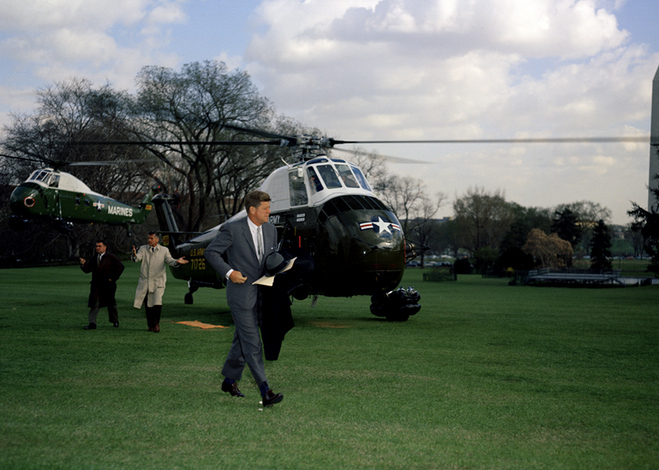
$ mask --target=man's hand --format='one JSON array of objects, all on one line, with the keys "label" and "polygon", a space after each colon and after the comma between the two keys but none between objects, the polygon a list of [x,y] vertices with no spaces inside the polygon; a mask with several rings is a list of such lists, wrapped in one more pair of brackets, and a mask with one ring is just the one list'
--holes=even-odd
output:
[{"label": "man's hand", "polygon": [[186,257],[182,257],[176,260],[177,265],[178,264],[186,264],[190,262],[184,258]]},{"label": "man's hand", "polygon": [[134,258],[135,257],[137,253],[136,250],[135,246],[133,245],[132,249],[133,253]]},{"label": "man's hand", "polygon": [[81,266],[82,264],[83,266],[86,262],[87,261],[83,258],[79,258]]},{"label": "man's hand", "polygon": [[230,275],[229,278],[232,282],[238,284],[242,284],[246,282],[247,278],[243,276],[240,272],[234,270]]}]

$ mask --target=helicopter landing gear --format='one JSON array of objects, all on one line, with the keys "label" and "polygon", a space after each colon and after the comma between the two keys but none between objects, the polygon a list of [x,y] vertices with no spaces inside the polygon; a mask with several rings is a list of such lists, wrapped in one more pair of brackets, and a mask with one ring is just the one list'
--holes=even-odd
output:
[{"label": "helicopter landing gear", "polygon": [[26,229],[28,226],[29,220],[13,215],[11,216],[10,216],[8,221],[9,225],[13,230],[17,230],[17,231]]},{"label": "helicopter landing gear", "polygon": [[189,292],[185,294],[184,299],[184,303],[187,305],[192,305],[193,303],[193,293],[197,291],[199,287],[195,285],[189,285]]},{"label": "helicopter landing gear", "polygon": [[73,223],[60,220],[56,220],[53,224],[54,228],[59,232],[66,235],[71,233],[73,229]]},{"label": "helicopter landing gear", "polygon": [[410,287],[406,288],[401,288],[386,293],[372,296],[370,310],[375,316],[384,317],[389,321],[407,321],[410,315],[414,315],[422,308],[418,303],[420,299],[420,294],[414,289]]}]

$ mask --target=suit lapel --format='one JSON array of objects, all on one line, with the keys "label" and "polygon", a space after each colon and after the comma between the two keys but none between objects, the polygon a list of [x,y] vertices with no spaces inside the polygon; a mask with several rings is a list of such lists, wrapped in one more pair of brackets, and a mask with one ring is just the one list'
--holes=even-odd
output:
[{"label": "suit lapel", "polygon": [[245,238],[247,244],[250,248],[250,252],[254,255],[254,259],[258,261],[258,258],[254,244],[254,243],[249,225],[248,220],[249,219],[245,218],[245,222],[243,225],[243,234]]}]

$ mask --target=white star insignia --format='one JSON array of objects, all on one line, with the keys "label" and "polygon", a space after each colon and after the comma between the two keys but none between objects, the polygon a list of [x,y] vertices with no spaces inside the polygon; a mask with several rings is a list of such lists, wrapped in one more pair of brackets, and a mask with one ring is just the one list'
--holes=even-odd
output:
[{"label": "white star insignia", "polygon": [[378,221],[377,222],[373,222],[373,225],[378,227],[379,234],[380,233],[391,233],[390,226],[390,222],[384,222],[381,217],[378,217]]}]

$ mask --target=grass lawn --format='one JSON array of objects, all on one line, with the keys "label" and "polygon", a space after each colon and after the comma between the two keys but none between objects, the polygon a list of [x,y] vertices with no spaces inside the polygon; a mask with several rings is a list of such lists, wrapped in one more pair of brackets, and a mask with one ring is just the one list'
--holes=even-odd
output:
[{"label": "grass lawn", "polygon": [[[97,331],[85,331],[89,278],[76,266],[1,270],[0,351],[0,469],[162,469],[269,468],[274,469],[409,468],[488,469],[650,469],[659,466],[659,286],[601,289],[510,287],[505,280],[460,275],[457,282],[423,283],[421,269],[407,270],[403,285],[413,285],[421,292],[422,311],[405,323],[389,323],[369,314],[369,298],[320,298],[314,309],[307,299],[292,306],[296,327],[287,335],[279,361],[265,364],[271,386],[285,395],[283,403],[262,411],[258,390],[247,370],[240,385],[247,398],[232,398],[220,391],[220,371],[234,331],[223,291],[202,289],[195,294],[195,305],[183,305],[186,284],[171,277],[165,294],[161,334],[147,333],[144,312],[131,308],[139,270],[130,262],[118,288],[120,329],[112,329],[102,308]],[[204,330],[172,322],[194,320],[231,328]]]}]

